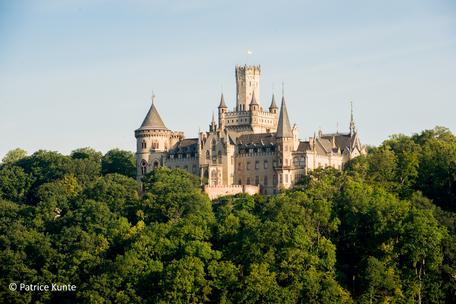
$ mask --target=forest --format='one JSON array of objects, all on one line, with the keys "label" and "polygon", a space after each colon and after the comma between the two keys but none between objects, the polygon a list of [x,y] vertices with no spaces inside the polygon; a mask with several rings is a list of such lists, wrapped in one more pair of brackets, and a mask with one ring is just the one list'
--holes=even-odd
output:
[{"label": "forest", "polygon": [[[318,169],[306,176],[293,188],[272,196],[246,195],[227,196],[211,202],[201,188],[199,180],[185,171],[161,168],[150,173],[143,179],[144,194],[139,196],[134,156],[131,152],[115,149],[103,154],[90,148],[79,148],[68,155],[41,150],[30,155],[18,148],[9,152],[0,163],[0,303],[389,303],[456,303],[456,137],[447,128],[437,127],[411,135],[394,135],[376,147],[369,147],[367,155],[356,158],[347,163],[342,172],[331,169]],[[10,283],[43,284],[73,284],[77,290],[52,292],[9,290]]]}]

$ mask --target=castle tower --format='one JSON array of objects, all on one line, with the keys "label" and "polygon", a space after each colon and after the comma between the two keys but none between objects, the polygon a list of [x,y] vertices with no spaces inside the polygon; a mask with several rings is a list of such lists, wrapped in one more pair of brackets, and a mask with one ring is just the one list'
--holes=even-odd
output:
[{"label": "castle tower", "polygon": [[237,65],[235,69],[236,81],[236,111],[248,111],[250,103],[254,94],[258,99],[260,95],[260,79],[261,71],[260,66],[246,66],[248,65],[241,66]]},{"label": "castle tower", "polygon": [[278,148],[278,160],[277,173],[279,177],[278,180],[278,188],[288,188],[292,183],[292,169],[292,152],[294,149],[294,140],[293,131],[291,127],[289,119],[284,96],[282,96],[281,108],[280,111],[279,118],[276,135],[276,140]]},{"label": "castle tower", "polygon": [[152,97],[152,103],[148,112],[139,129],[135,130],[135,135],[137,142],[136,163],[137,161],[137,175],[139,179],[147,173],[147,172],[163,165],[162,155],[168,151],[170,147],[182,137],[181,134],[170,131],[165,125],[159,114],[155,105],[155,94]]},{"label": "castle tower", "polygon": [[223,92],[221,95],[220,103],[218,107],[218,112],[219,128],[220,130],[224,130],[225,125],[224,124],[226,112],[228,111],[228,108],[225,103]]}]

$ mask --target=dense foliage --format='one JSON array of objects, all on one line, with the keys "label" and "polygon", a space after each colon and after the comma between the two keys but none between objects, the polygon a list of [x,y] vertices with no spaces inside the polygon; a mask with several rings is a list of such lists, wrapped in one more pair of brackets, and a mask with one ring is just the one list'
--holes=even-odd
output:
[{"label": "dense foliage", "polygon": [[[183,171],[160,168],[144,178],[144,195],[138,196],[138,185],[135,179],[134,155],[128,151],[113,150],[104,155],[89,148],[74,150],[69,157],[53,152],[39,151],[28,157],[20,148],[9,152],[0,166],[0,303],[70,303],[74,302],[91,303],[349,303],[456,303],[456,138],[447,129],[437,128],[412,136],[394,136],[368,153],[349,162],[343,172],[330,169],[315,170],[294,188],[273,196],[255,196],[241,195],[222,198],[212,204],[200,188],[199,180]],[[8,286],[11,282],[75,284],[76,292],[27,292],[9,291]]]}]

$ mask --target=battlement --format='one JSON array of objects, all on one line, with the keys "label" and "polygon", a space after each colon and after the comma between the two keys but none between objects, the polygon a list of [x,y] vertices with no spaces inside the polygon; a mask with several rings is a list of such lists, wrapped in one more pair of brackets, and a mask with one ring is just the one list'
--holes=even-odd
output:
[{"label": "battlement", "polygon": [[239,74],[247,74],[245,73],[251,74],[255,74],[260,75],[261,73],[261,66],[259,65],[255,65],[251,66],[245,65],[244,66],[240,65],[236,65],[235,69],[236,75],[236,76]]}]

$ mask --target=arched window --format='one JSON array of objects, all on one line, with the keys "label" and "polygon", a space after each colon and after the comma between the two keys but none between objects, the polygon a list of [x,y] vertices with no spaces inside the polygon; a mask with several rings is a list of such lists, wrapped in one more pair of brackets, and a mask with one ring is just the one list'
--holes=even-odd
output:
[{"label": "arched window", "polygon": [[221,164],[222,162],[222,152],[220,151],[218,151],[218,163]]},{"label": "arched window", "polygon": [[159,167],[159,163],[156,159],[156,161],[154,161],[153,166],[154,170],[155,169]]},{"label": "arched window", "polygon": [[142,145],[142,149],[148,148],[147,147],[147,145],[145,140],[143,140],[141,144]]},{"label": "arched window", "polygon": [[206,151],[206,159],[209,160],[210,160],[210,152],[208,151]]},{"label": "arched window", "polygon": [[142,160],[141,163],[141,167],[140,165],[141,171],[141,175],[145,175],[147,172],[147,165],[148,165],[146,160]]},{"label": "arched window", "polygon": [[152,149],[158,149],[159,145],[160,144],[156,141],[153,141],[152,144]]}]

